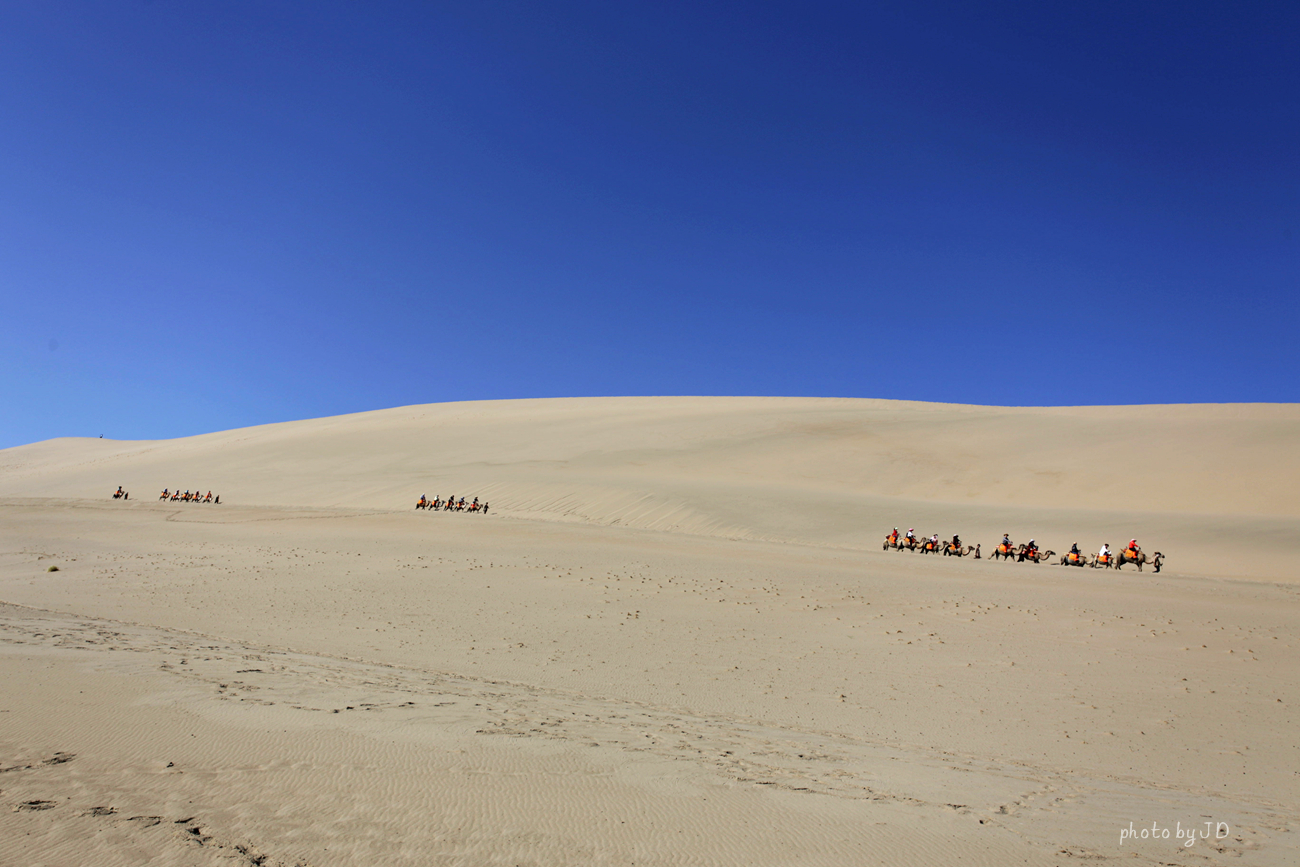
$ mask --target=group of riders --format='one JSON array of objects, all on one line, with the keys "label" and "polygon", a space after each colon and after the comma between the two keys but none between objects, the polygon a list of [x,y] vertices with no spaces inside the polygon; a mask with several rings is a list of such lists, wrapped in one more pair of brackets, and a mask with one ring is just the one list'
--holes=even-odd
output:
[{"label": "group of riders", "polygon": [[[946,556],[962,556],[973,553],[976,560],[981,558],[980,545],[964,548],[958,535],[954,535],[950,541],[940,541],[938,533],[926,538],[918,538],[912,527],[902,534],[896,526],[885,540],[885,549],[910,550],[925,553],[942,553]],[[1134,538],[1118,552],[1111,550],[1109,544],[1103,544],[1098,552],[1090,557],[1082,552],[1076,542],[1060,561],[1061,565],[1091,566],[1095,568],[1118,568],[1126,563],[1138,564],[1139,570],[1148,559]],[[1024,544],[1016,545],[1005,532],[993,554],[994,558],[1015,559],[1019,562],[1040,562],[1053,556],[1055,552],[1042,550],[1033,538]],[[1163,557],[1158,551],[1151,560],[1158,573]]]},{"label": "group of riders", "polygon": [[914,529],[910,528],[904,533],[900,533],[899,528],[895,527],[885,540],[885,549],[910,550],[925,553],[942,553],[946,556],[963,556],[973,552],[976,559],[980,559],[979,546],[964,548],[959,536],[955,534],[950,541],[941,542],[937,533],[927,538],[918,538]]},{"label": "group of riders", "polygon": [[464,511],[468,512],[486,514],[489,506],[488,502],[479,503],[478,497],[474,497],[472,501],[467,503],[463,496],[458,501],[453,494],[443,501],[436,496],[432,499],[422,494],[415,507],[417,509],[424,509],[450,511]]},{"label": "group of riders", "polygon": [[165,489],[161,492],[160,500],[176,502],[207,503],[217,504],[220,502],[219,495],[215,496],[209,490],[205,496],[199,490],[192,493],[188,490],[183,493],[178,490],[173,491]]},{"label": "group of riders", "polygon": [[[1072,544],[1070,551],[1061,558],[1061,564],[1080,566],[1088,565],[1097,568],[1118,568],[1126,563],[1134,563],[1140,565],[1148,560],[1135,539],[1131,539],[1128,544],[1117,552],[1112,551],[1108,543],[1103,544],[1098,552],[1089,557],[1080,550],[1077,543]],[[1156,572],[1160,571],[1163,555],[1157,552],[1152,560]]]},{"label": "group of riders", "polygon": [[[1135,537],[1123,548],[1116,552],[1112,551],[1108,543],[1104,543],[1098,552],[1090,556],[1084,553],[1076,542],[1072,544],[1070,549],[1060,560],[1060,565],[1089,566],[1096,568],[1118,568],[1126,563],[1142,564],[1147,560]],[[1009,535],[1005,534],[998,550],[1005,558],[1016,554],[1018,561],[1029,560],[1035,562],[1052,556],[1054,552],[1040,552],[1034,540],[1018,548],[1013,547]],[[1155,563],[1156,571],[1159,572],[1161,555],[1157,554]]]}]

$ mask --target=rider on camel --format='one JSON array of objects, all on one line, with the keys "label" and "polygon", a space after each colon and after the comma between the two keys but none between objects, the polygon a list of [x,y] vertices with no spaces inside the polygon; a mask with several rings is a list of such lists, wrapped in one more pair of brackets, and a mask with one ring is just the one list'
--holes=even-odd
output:
[{"label": "rider on camel", "polygon": [[905,539],[910,543],[914,543],[916,539],[915,535],[914,528],[909,528],[905,535]]},{"label": "rider on camel", "polygon": [[1140,550],[1136,539],[1132,539],[1127,547],[1127,552],[1130,557],[1135,557]]},{"label": "rider on camel", "polygon": [[1003,538],[1000,544],[1003,547],[1007,550],[1010,550],[1013,546],[1013,544],[1009,537],[1009,533],[1004,533]]}]

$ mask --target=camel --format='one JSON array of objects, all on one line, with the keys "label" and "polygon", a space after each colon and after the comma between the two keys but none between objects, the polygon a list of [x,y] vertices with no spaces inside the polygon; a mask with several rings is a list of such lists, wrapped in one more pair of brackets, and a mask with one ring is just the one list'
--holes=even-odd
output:
[{"label": "camel", "polygon": [[1114,566],[1116,556],[1113,552],[1103,556],[1099,553],[1093,556],[1089,565],[1093,568],[1104,568],[1108,569]]},{"label": "camel", "polygon": [[1059,565],[1066,565],[1082,567],[1088,562],[1085,554],[1067,553],[1060,558]]},{"label": "camel", "polygon": [[[1014,545],[1010,545],[999,543],[990,557],[995,560],[1000,559],[1009,560],[1018,556],[1019,550]],[[1019,548],[1023,549],[1024,545]]]},{"label": "camel", "polygon": [[125,500],[129,498],[129,494],[119,487],[116,492],[112,495],[113,499],[121,499]]},{"label": "camel", "polygon": [[[962,557],[977,551],[978,546],[955,546],[952,542],[947,542],[943,549],[944,556],[949,556]],[[978,553],[976,553],[976,559],[978,559]]]},{"label": "camel", "polygon": [[1026,546],[1022,545],[1019,551],[1017,561],[1020,562],[1027,560],[1034,563],[1042,562],[1048,560],[1056,554],[1051,550],[1041,550],[1033,549],[1032,551]]},{"label": "camel", "polygon": [[1114,566],[1117,570],[1127,563],[1132,563],[1136,565],[1139,572],[1141,572],[1145,563],[1151,563],[1155,572],[1159,573],[1162,567],[1163,557],[1162,552],[1156,552],[1149,559],[1145,553],[1139,549],[1135,554],[1128,549],[1124,549],[1116,555]]}]

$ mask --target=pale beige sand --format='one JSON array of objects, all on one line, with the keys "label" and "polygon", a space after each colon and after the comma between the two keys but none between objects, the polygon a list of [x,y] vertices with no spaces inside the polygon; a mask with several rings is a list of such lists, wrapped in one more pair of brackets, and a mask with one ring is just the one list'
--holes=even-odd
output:
[{"label": "pale beige sand", "polygon": [[[484,403],[415,407],[151,443],[62,440],[0,452],[0,709],[0,864],[517,864],[827,864],[1298,863],[1300,664],[1298,412],[1296,406],[1162,407],[1018,410],[846,400],[645,398]],[[1160,576],[882,553],[879,538],[896,523],[991,544],[1002,530],[1058,548],[1138,539],[1170,557]],[[1208,822],[1230,825],[1222,841],[1120,840],[1120,829]],[[414,512],[416,496],[456,493],[492,500],[489,516]],[[178,484],[220,491],[222,507],[155,503],[157,489]],[[133,492],[129,504],[105,499],[119,483]]]}]

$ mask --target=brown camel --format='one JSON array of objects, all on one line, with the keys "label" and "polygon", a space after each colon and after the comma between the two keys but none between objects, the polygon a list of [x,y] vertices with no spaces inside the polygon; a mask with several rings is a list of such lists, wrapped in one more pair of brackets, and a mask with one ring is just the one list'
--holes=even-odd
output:
[{"label": "brown camel", "polygon": [[1156,573],[1160,572],[1163,562],[1163,555],[1160,551],[1149,557],[1139,549],[1135,553],[1128,549],[1124,549],[1115,556],[1114,568],[1118,570],[1128,563],[1135,564],[1140,573],[1143,569],[1144,564],[1150,563]]}]

